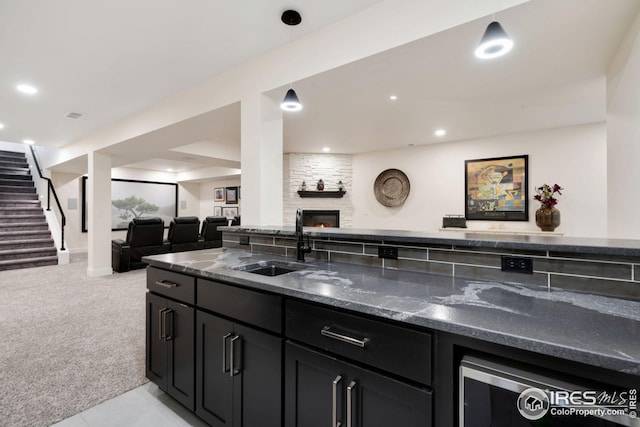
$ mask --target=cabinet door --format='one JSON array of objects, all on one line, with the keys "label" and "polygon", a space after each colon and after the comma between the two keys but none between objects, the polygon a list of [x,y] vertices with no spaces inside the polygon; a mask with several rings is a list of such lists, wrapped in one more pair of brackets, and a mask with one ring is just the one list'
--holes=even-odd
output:
[{"label": "cabinet door", "polygon": [[188,408],[193,412],[195,401],[195,375],[194,346],[195,342],[194,333],[195,309],[173,301],[167,301],[167,311],[164,315],[165,323],[165,339],[167,343],[168,362],[167,391],[171,396]]},{"label": "cabinet door", "polygon": [[285,427],[328,427],[338,425],[345,426],[344,406],[344,383],[346,379],[345,365],[341,362],[328,356],[300,346],[287,342],[286,346],[285,373]]},{"label": "cabinet door", "polygon": [[329,356],[288,342],[286,348],[286,384],[285,418],[287,427],[322,427],[332,426],[355,427],[385,427],[392,426],[415,427],[429,427],[432,423],[431,392],[425,389],[417,388],[382,375],[333,358]]},{"label": "cabinet door", "polygon": [[392,426],[415,427],[426,427],[432,425],[432,407],[431,392],[425,389],[417,388],[371,371],[354,367],[351,367],[345,386],[345,416],[348,427],[385,427]]},{"label": "cabinet door", "polygon": [[238,339],[233,342],[234,364],[237,374],[234,378],[234,426],[251,427],[281,427],[282,409],[282,339],[278,337],[242,325],[234,324],[234,332]]},{"label": "cabinet door", "polygon": [[161,389],[166,392],[167,390],[167,345],[163,335],[162,328],[163,314],[166,310],[167,306],[167,299],[148,293],[146,295],[146,374],[147,378],[156,384]]},{"label": "cabinet door", "polygon": [[233,378],[230,374],[230,341],[233,336],[233,323],[224,319],[197,310],[196,316],[196,414],[208,423],[215,427],[232,425],[233,395]]}]

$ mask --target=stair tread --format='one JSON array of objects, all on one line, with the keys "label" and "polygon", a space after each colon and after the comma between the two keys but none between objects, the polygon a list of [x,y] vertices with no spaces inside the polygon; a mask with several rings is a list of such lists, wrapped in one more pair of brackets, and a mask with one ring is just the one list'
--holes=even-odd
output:
[{"label": "stair tread", "polygon": [[18,244],[25,244],[29,245],[49,243],[54,244],[54,242],[52,238],[46,238],[42,239],[28,239],[8,240],[0,241],[0,250],[2,246],[10,246]]},{"label": "stair tread", "polygon": [[36,225],[38,226],[47,225],[47,221],[39,221],[37,222],[8,222],[4,224],[0,224],[0,227],[23,227],[26,225]]},{"label": "stair tread", "polygon": [[53,246],[51,247],[28,248],[13,249],[9,250],[0,250],[0,257],[5,255],[18,254],[27,253],[42,252],[46,252],[57,251],[57,249]]},{"label": "stair tread", "polygon": [[35,205],[36,203],[40,204],[40,200],[31,200],[11,199],[1,199],[0,201],[0,205],[2,205],[2,203],[25,203]]},{"label": "stair tread", "polygon": [[27,235],[42,234],[46,234],[50,233],[49,230],[37,230],[33,231],[0,231],[0,236]]},{"label": "stair tread", "polygon": [[0,266],[13,265],[31,263],[35,262],[50,261],[57,261],[57,255],[53,256],[49,256],[29,258],[20,259],[4,260],[0,260]]}]

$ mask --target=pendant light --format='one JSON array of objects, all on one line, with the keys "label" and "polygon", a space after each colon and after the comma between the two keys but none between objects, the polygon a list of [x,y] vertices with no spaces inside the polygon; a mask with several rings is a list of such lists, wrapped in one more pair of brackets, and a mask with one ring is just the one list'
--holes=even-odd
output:
[{"label": "pendant light", "polygon": [[[287,111],[300,111],[303,107],[294,89],[290,87],[285,96],[280,106],[282,110]],[[299,24],[302,20],[300,15],[297,11],[291,10],[287,10],[282,13],[281,19],[284,24],[291,26],[295,26]]]},{"label": "pendant light", "polygon": [[509,52],[513,46],[513,42],[502,27],[499,22],[493,21],[488,26],[483,36],[479,45],[475,51],[475,56],[482,59],[489,59],[501,56]]},{"label": "pendant light", "polygon": [[292,87],[287,92],[281,104],[281,109],[287,111],[300,111],[303,107],[298,98],[296,93]]}]

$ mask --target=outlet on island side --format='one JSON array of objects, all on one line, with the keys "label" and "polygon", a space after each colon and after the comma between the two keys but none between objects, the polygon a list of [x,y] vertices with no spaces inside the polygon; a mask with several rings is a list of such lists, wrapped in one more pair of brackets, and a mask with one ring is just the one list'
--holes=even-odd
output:
[{"label": "outlet on island side", "polygon": [[504,256],[504,254],[501,258],[501,270],[505,272],[514,272],[528,274],[533,274],[533,258],[510,256]]},{"label": "outlet on island side", "polygon": [[397,247],[389,246],[379,246],[378,249],[378,256],[379,258],[388,259],[397,259],[398,257],[398,249]]},{"label": "outlet on island side", "polygon": [[239,244],[242,245],[249,245],[249,236],[240,236],[239,239]]}]

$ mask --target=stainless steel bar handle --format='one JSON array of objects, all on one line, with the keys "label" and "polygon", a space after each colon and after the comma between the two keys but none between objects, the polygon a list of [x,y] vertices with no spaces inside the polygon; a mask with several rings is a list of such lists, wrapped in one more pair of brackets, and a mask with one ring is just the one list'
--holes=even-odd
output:
[{"label": "stainless steel bar handle", "polygon": [[[170,309],[166,309],[165,313],[164,314],[164,326],[165,340],[168,341],[173,339],[173,326],[174,320],[173,315],[174,311]],[[167,318],[170,314],[171,316],[169,324],[169,328],[167,326]],[[166,329],[170,329],[168,333]]]},{"label": "stainless steel bar handle", "polygon": [[353,427],[353,420],[352,422],[353,414],[353,394],[355,393],[355,389],[357,385],[356,381],[352,381],[347,388],[347,410],[346,414],[347,420],[347,427]]},{"label": "stainless steel bar handle", "polygon": [[227,352],[227,339],[232,335],[231,331],[230,333],[228,333],[222,337],[222,372],[225,373],[229,371],[229,369],[227,366],[227,356],[226,358]]},{"label": "stainless steel bar handle", "polygon": [[159,315],[158,319],[159,339],[161,340],[165,340],[164,316],[164,312],[169,309],[166,308],[162,308],[164,309],[159,310],[158,315]]},{"label": "stainless steel bar handle", "polygon": [[369,343],[370,339],[368,338],[359,339],[348,336],[331,331],[331,327],[326,326],[320,331],[323,336],[341,341],[359,347],[364,348]]},{"label": "stainless steel bar handle", "polygon": [[179,287],[179,284],[174,283],[163,280],[159,280],[155,282],[156,285],[161,286],[167,288],[174,288]]},{"label": "stainless steel bar handle", "polygon": [[235,342],[240,339],[240,336],[235,335],[231,340],[230,343],[230,360],[231,358],[230,367],[230,376],[232,377],[236,375],[240,372],[240,370],[235,368]]},{"label": "stainless steel bar handle", "polygon": [[333,427],[340,427],[341,423],[338,419],[338,386],[342,380],[342,376],[338,375],[333,381],[332,385],[333,389],[333,398],[332,413]]}]

